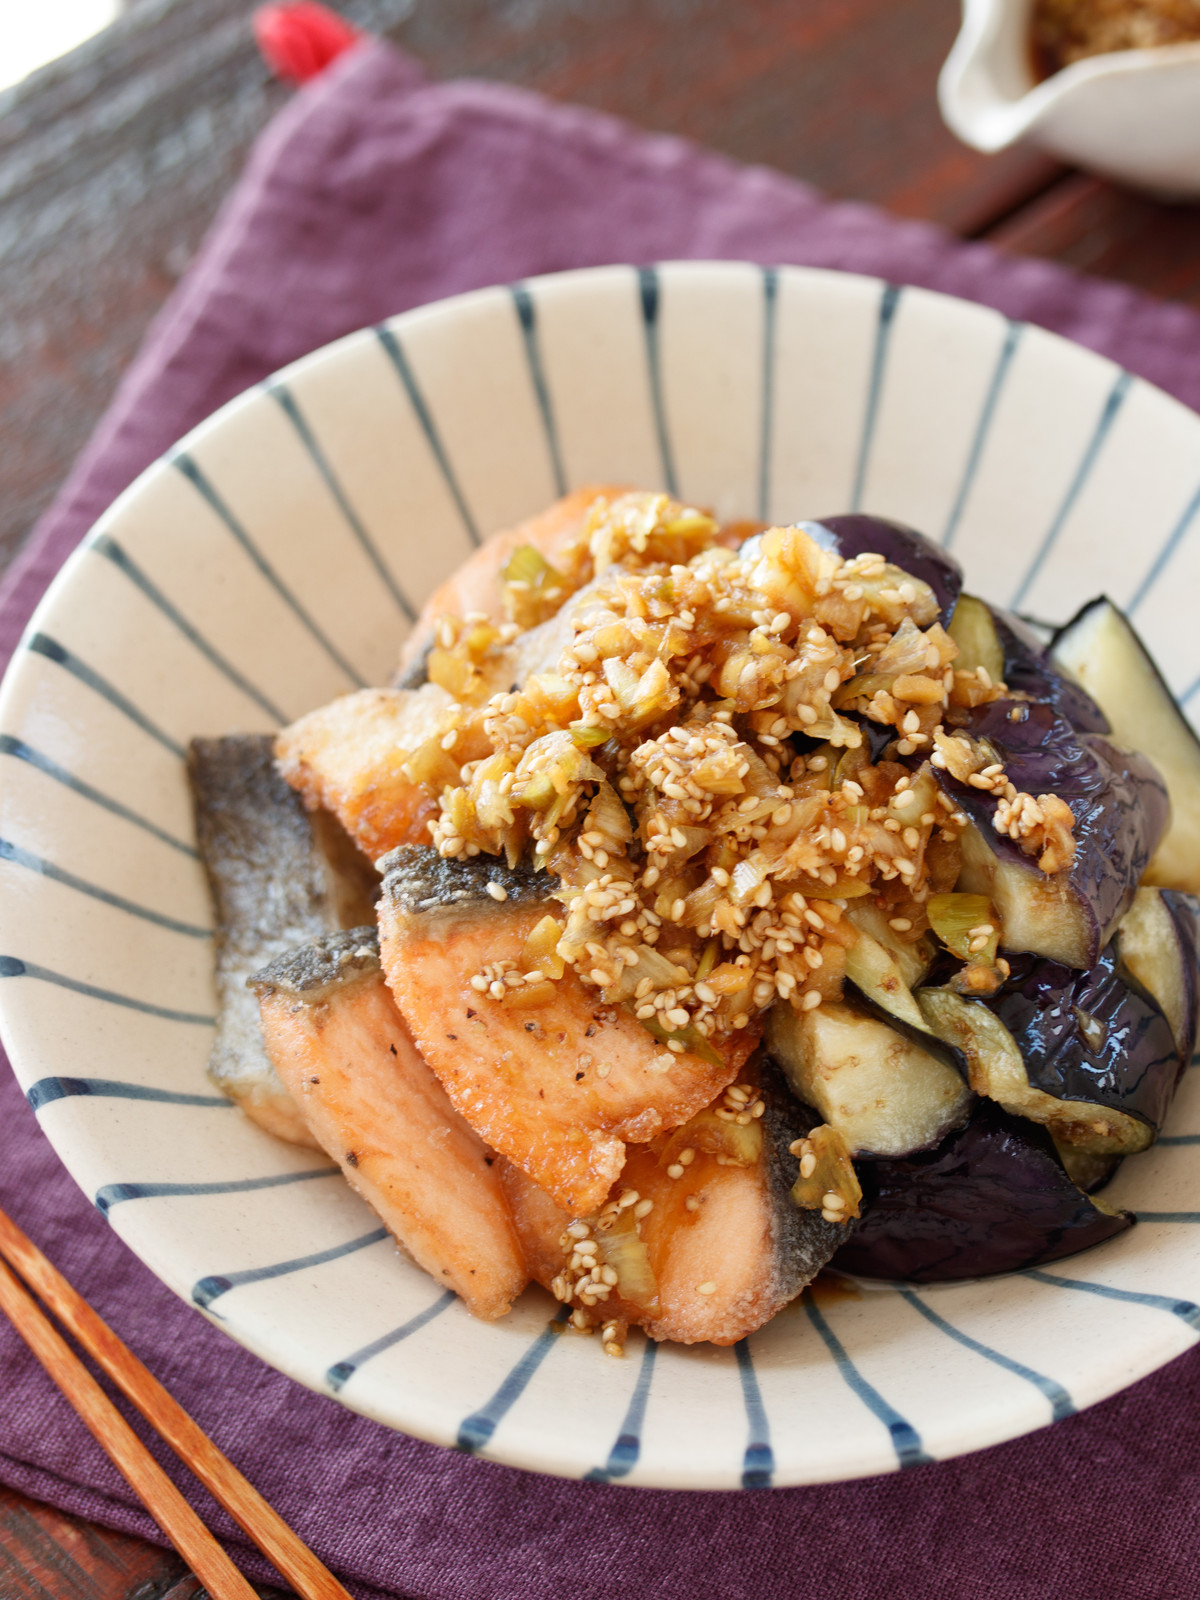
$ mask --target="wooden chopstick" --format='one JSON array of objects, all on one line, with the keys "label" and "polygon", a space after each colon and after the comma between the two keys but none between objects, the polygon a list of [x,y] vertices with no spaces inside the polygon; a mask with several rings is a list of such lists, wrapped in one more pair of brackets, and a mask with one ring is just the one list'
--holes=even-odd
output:
[{"label": "wooden chopstick", "polygon": [[0,1307],[89,1429],[138,1494],[153,1517],[215,1600],[256,1600],[255,1592],[96,1382],[7,1266],[0,1262]]},{"label": "wooden chopstick", "polygon": [[[47,1305],[304,1600],[352,1600],[343,1586],[14,1222],[0,1208],[0,1254]],[[0,1305],[143,1499],[151,1513],[215,1597],[243,1600],[254,1595],[205,1528],[62,1339],[7,1271],[0,1265],[6,1283]],[[219,1588],[197,1565],[192,1549],[185,1550],[175,1532],[93,1424],[85,1410],[28,1333],[31,1311],[57,1346],[43,1345],[78,1368],[71,1381],[82,1377],[162,1483],[198,1530],[209,1551],[216,1551],[240,1587]]]}]

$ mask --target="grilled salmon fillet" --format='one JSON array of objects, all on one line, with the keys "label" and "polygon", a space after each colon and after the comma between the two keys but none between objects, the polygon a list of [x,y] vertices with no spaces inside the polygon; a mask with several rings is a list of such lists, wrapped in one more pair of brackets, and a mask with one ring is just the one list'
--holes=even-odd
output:
[{"label": "grilled salmon fillet", "polygon": [[[457,1109],[493,1148],[510,1158],[572,1215],[584,1215],[599,1206],[622,1171],[628,1141],[645,1142],[687,1120],[732,1081],[757,1041],[757,1029],[745,1028],[724,1042],[721,1064],[662,1048],[624,1006],[605,1007],[571,968],[554,986],[553,1001],[532,1011],[478,992],[470,980],[498,961],[520,962],[526,937],[547,911],[546,896],[553,879],[528,867],[509,868],[495,857],[445,861],[433,849],[408,847],[388,857],[379,913],[382,961],[392,991],[419,1048],[442,1082]],[[502,903],[488,893],[489,883],[504,892]]]},{"label": "grilled salmon fillet", "polygon": [[614,498],[625,492],[624,488],[609,486],[588,486],[568,493],[541,513],[509,529],[493,534],[428,598],[413,629],[406,640],[399,661],[397,682],[407,686],[424,682],[424,660],[432,644],[437,620],[443,616],[462,618],[474,611],[497,623],[506,621],[500,575],[517,548],[532,545],[553,565],[556,553],[578,536],[590,508],[599,497]]},{"label": "grilled salmon fillet", "polygon": [[495,1165],[496,1157],[457,1112],[413,1042],[383,978],[375,929],[365,927],[325,936],[270,964],[250,980],[260,1008],[263,1034],[277,1072],[297,1103],[317,1143],[338,1163],[351,1186],[368,1202],[406,1251],[435,1280],[455,1290],[474,1314],[487,1320],[503,1316],[528,1281],[528,1273]]}]

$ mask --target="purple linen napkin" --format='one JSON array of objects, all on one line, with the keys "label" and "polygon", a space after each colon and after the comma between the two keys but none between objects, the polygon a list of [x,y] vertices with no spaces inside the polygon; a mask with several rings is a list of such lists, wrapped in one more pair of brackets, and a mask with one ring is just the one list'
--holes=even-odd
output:
[{"label": "purple linen napkin", "polygon": [[[849,1600],[1158,1600],[1200,1592],[1200,1405],[1194,1400],[1200,1353],[1190,1354],[1114,1399],[1033,1436],[949,1463],[848,1485],[737,1495],[653,1492],[547,1480],[441,1451],[377,1427],[266,1368],[173,1297],[115,1238],[61,1168],[7,1071],[0,1070],[0,1200],[319,1553],[361,1594],[456,1600],[605,1600],[616,1593],[665,1600],[767,1600],[768,1596]],[[195,421],[278,366],[347,331],[439,296],[545,271],[622,260],[717,257],[842,267],[964,295],[1076,338],[1193,403],[1200,403],[1200,317],[1119,286],[1081,280],[1049,264],[1014,259],[854,205],[828,203],[797,182],[510,88],[476,83],[428,84],[414,63],[382,44],[361,44],[300,95],[268,130],[195,265],[158,321],[80,464],[0,590],[0,651],[8,655],[50,576],[113,496]],[[0,1480],[61,1508],[130,1532],[161,1537],[7,1325],[0,1330]],[[273,1577],[226,1517],[190,1482],[184,1488],[255,1576]]]}]

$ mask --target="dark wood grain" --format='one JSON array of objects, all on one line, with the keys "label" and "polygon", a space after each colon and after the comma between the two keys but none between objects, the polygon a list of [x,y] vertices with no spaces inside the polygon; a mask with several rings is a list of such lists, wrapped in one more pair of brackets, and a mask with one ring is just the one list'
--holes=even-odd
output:
[{"label": "dark wood grain", "polygon": [[[0,1486],[0,1600],[207,1600],[206,1591],[175,1554],[140,1539],[101,1528],[62,1513]],[[285,1600],[285,1591],[262,1585],[255,1586],[261,1600]]]},{"label": "dark wood grain", "polygon": [[169,1593],[173,1600],[184,1600],[184,1593],[174,1592],[185,1578],[198,1591],[178,1556],[128,1536],[101,1530],[0,1487],[0,1593],[4,1600],[84,1600],[164,1600]]},{"label": "dark wood grain", "polygon": [[585,6],[573,0],[418,0],[399,37],[442,77],[469,74],[501,79],[621,115],[641,125],[692,137],[744,161],[768,163],[839,196],[867,200],[969,233],[1060,169],[1028,151],[986,158],[957,143],[939,120],[934,93],[937,74],[959,26],[957,0],[904,0],[903,4],[866,0],[590,0]]},{"label": "dark wood grain", "polygon": [[993,241],[1019,253],[1048,257],[1090,274],[1119,279],[1156,295],[1200,305],[1200,207],[1168,204],[1137,195],[1079,173],[1072,173],[1030,204],[1023,206],[989,234]]}]

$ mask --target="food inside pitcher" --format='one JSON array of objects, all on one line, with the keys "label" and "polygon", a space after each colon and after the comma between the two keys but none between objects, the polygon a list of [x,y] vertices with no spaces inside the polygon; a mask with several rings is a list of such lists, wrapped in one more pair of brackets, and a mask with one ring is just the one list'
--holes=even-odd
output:
[{"label": "food inside pitcher", "polygon": [[429,599],[389,686],[345,695],[268,739],[195,740],[190,754],[201,848],[217,902],[221,1023],[211,1069],[220,1086],[270,1133],[325,1149],[411,1257],[481,1318],[501,1317],[532,1280],[550,1290],[572,1325],[618,1355],[631,1325],[655,1339],[730,1344],[759,1328],[824,1269],[919,1284],[1007,1272],[1053,1261],[1126,1232],[1136,1220],[1100,1192],[1119,1164],[1154,1143],[1195,1044],[1200,923],[1200,745],[1125,617],[1102,598],[1044,643],[1026,624],[964,591],[954,559],[909,527],[852,514],[784,527],[729,524],[657,492],[578,490],[526,524],[491,538]]},{"label": "food inside pitcher", "polygon": [[1161,48],[1200,41],[1200,0],[1035,0],[1031,20],[1031,39],[1036,77],[1042,79],[1076,62],[1112,52]]}]

